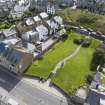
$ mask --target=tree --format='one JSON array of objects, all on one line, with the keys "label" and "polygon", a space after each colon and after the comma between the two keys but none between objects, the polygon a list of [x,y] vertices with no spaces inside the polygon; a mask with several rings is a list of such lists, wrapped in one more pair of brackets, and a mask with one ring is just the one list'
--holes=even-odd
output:
[{"label": "tree", "polygon": [[99,64],[102,68],[105,64],[105,44],[104,43],[102,44],[96,48],[95,52],[94,52],[92,61],[91,66],[91,70],[96,70],[96,69]]}]

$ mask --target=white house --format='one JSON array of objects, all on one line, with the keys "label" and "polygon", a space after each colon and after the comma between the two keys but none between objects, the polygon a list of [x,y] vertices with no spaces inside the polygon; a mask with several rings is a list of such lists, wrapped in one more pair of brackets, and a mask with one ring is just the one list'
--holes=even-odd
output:
[{"label": "white house", "polygon": [[46,12],[42,12],[38,15],[42,18],[40,19],[47,20],[49,19],[49,16]]},{"label": "white house", "polygon": [[50,34],[57,32],[55,31],[58,30],[59,26],[58,24],[51,19],[51,20],[46,21],[47,24],[50,30]]},{"label": "white house", "polygon": [[35,24],[33,19],[32,18],[28,18],[27,20],[26,18],[26,24],[27,26],[31,26]]},{"label": "white house", "polygon": [[10,17],[14,18],[12,19],[21,18],[24,13],[25,12],[29,10],[30,5],[30,1],[28,0],[20,0],[17,2],[19,3],[15,5],[13,9],[12,9],[10,13]]},{"label": "white house", "polygon": [[30,30],[32,31],[25,32],[27,33],[22,34],[22,39],[28,42],[33,43],[37,43],[35,42],[39,41],[39,33],[36,31]]},{"label": "white house", "polygon": [[36,29],[36,30],[39,34],[39,40],[44,40],[48,39],[48,29],[43,25],[39,25],[41,26],[37,26]]},{"label": "white house", "polygon": [[5,38],[12,38],[17,37],[18,33],[15,28],[16,27],[12,27],[8,29],[3,29],[1,34],[0,37]]},{"label": "white house", "polygon": [[60,16],[56,16],[53,18],[56,23],[60,25],[63,25],[63,18]]},{"label": "white house", "polygon": [[39,16],[34,16],[36,17],[33,17],[34,22],[35,21],[36,26],[37,26],[42,24],[42,21],[40,17]]}]

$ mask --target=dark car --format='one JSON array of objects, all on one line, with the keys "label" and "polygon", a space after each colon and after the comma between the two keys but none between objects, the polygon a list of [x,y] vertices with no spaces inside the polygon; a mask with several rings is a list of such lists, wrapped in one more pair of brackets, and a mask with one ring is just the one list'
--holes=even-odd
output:
[{"label": "dark car", "polygon": [[95,32],[98,34],[96,35],[103,35],[103,33],[99,31]]}]

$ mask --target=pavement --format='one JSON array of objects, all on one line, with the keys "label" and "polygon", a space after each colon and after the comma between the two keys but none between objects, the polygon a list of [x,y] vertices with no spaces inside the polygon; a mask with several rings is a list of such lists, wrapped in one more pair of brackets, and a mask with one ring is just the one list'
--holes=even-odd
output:
[{"label": "pavement", "polygon": [[61,98],[65,101],[66,101],[66,97],[65,96],[60,93],[62,92],[60,92],[52,86],[48,86],[50,85],[50,79],[47,79],[49,80],[43,83],[36,79],[28,78],[23,78],[23,82],[24,81],[33,86],[41,90],[43,90],[49,93],[50,94],[51,94],[59,98],[60,99]]},{"label": "pavement", "polygon": [[7,101],[10,97],[11,98],[20,103],[20,105],[68,105],[68,102],[64,98],[57,95],[55,95],[55,94],[40,88],[40,89],[30,82],[27,81],[29,80],[26,80],[22,78],[22,80],[20,77],[20,79],[8,72],[5,72],[7,71],[3,69],[5,68],[0,67],[0,96],[1,94],[4,98],[6,95],[6,99]]}]

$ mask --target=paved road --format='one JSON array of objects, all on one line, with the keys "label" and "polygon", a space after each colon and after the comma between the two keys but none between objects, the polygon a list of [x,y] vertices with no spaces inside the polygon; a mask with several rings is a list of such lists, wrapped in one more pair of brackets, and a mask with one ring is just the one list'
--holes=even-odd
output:
[{"label": "paved road", "polygon": [[4,69],[0,67],[0,87],[7,91],[9,94],[8,96],[10,97],[11,96],[16,100],[20,101],[21,102],[27,103],[27,105],[68,105],[67,102],[62,102],[62,99],[59,98],[50,94],[45,91],[40,90],[36,88],[31,85],[27,84],[26,81],[17,79],[16,77],[11,75],[11,74],[1,70],[2,69]]}]

